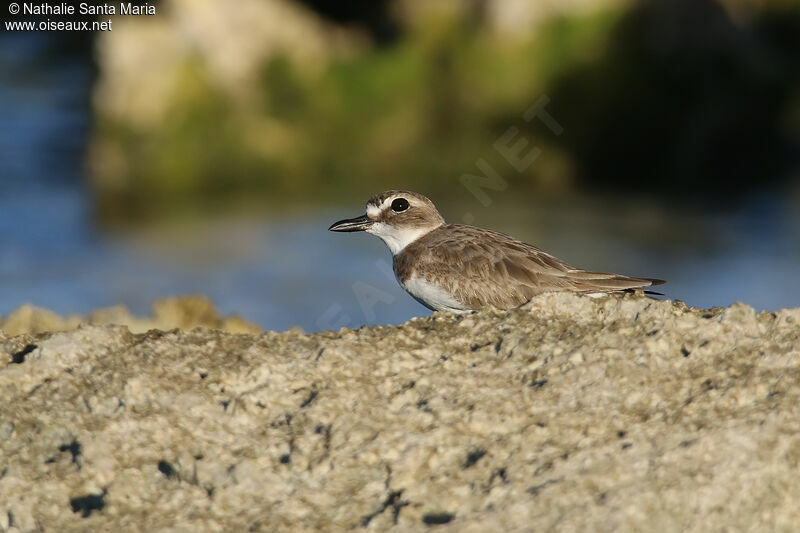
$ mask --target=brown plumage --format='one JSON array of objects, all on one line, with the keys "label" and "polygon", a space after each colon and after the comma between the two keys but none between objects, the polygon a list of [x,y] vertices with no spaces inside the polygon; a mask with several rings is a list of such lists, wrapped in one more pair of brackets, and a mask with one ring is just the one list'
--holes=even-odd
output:
[{"label": "brown plumage", "polygon": [[602,292],[626,290],[661,284],[662,280],[629,277],[615,274],[594,272],[577,269],[540,249],[504,234],[471,226],[445,224],[420,237],[394,256],[394,272],[400,282],[404,283],[416,275],[422,274],[429,281],[449,292],[471,309],[479,309],[490,305],[500,308],[518,307],[540,293],[553,291]]},{"label": "brown plumage", "polygon": [[415,298],[432,309],[445,309],[458,311],[475,310],[490,306],[501,308],[514,308],[543,292],[566,291],[585,293],[620,292],[662,284],[663,280],[631,277],[609,273],[593,272],[575,268],[538,248],[498,232],[465,225],[445,224],[434,205],[426,197],[407,191],[388,191],[369,199],[366,216],[335,223],[330,229],[334,231],[366,231],[382,237],[394,254],[394,272],[401,285]]}]

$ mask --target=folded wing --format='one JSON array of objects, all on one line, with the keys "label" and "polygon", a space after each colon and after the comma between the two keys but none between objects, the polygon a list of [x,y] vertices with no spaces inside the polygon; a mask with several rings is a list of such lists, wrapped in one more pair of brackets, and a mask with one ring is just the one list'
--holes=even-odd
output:
[{"label": "folded wing", "polygon": [[[591,272],[575,268],[555,257],[531,245],[524,243],[504,234],[464,225],[449,225],[430,233],[411,245],[407,251],[416,256],[416,270],[423,269],[426,277],[455,296],[466,308],[479,309],[488,306],[507,308],[519,306],[538,294],[553,291],[566,291],[590,293],[623,291],[661,284],[662,280],[630,277],[611,273]],[[399,279],[412,275],[411,265],[403,265],[402,257],[397,257],[395,268]]]}]

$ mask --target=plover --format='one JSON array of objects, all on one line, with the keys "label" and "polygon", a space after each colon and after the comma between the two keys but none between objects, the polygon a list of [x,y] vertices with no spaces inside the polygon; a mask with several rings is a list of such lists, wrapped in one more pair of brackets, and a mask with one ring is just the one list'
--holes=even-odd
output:
[{"label": "plover", "polygon": [[565,291],[593,294],[624,292],[665,283],[658,279],[630,277],[616,274],[595,272],[575,268],[538,248],[501,233],[468,225],[447,224],[431,201],[424,196],[410,191],[390,190],[372,197],[366,204],[366,213],[359,217],[338,221],[329,227],[329,231],[346,232],[365,231],[381,238],[393,254],[394,272],[400,284],[411,296],[430,309],[464,312],[492,306],[503,309],[518,307],[542,292]]}]

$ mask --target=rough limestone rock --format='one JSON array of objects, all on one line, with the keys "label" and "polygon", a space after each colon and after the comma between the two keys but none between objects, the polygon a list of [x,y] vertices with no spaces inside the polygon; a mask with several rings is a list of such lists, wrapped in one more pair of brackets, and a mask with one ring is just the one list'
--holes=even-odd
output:
[{"label": "rough limestone rock", "polygon": [[224,317],[220,315],[213,304],[207,297],[200,295],[187,295],[178,297],[167,298],[154,302],[152,317],[136,317],[123,305],[97,310],[88,316],[72,315],[64,317],[49,310],[30,305],[24,305],[5,318],[0,317],[0,329],[9,335],[31,334],[72,330],[83,324],[102,325],[124,325],[135,333],[142,333],[151,329],[163,329],[205,327],[224,330],[234,333],[259,333],[263,330],[257,325],[243,319],[236,315]]},{"label": "rough limestone rock", "polygon": [[489,311],[463,316],[439,313],[401,325],[305,335],[299,332],[236,334],[204,329],[131,333],[123,326],[86,326],[66,332],[0,338],[0,531],[332,531],[351,529],[410,531],[788,531],[797,529],[800,517],[800,309],[758,314],[744,304],[710,311],[633,296],[595,300],[567,294],[551,294],[511,312]]}]

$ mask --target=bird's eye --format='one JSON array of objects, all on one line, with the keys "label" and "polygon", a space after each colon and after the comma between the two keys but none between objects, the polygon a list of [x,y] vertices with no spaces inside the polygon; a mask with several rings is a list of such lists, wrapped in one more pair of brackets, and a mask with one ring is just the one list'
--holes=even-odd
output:
[{"label": "bird's eye", "polygon": [[400,212],[404,211],[409,208],[409,202],[404,198],[397,198],[392,202],[391,207],[394,212]]}]

